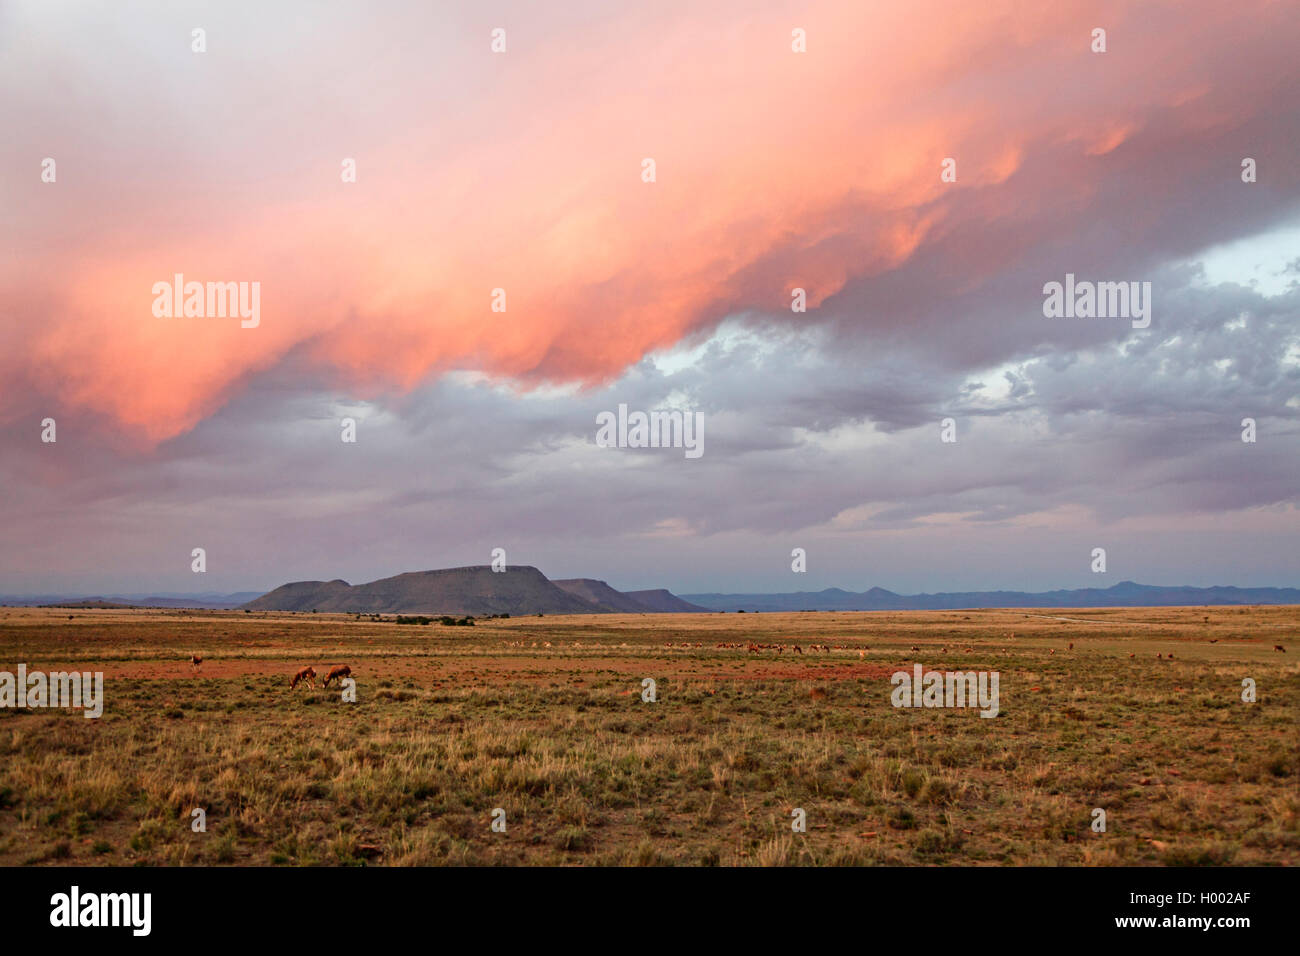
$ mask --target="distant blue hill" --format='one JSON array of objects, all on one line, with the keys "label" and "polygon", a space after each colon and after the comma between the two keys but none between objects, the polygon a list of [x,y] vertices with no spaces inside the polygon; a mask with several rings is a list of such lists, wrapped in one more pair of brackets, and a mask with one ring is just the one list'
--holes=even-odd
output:
[{"label": "distant blue hill", "polygon": [[763,594],[735,594],[701,593],[680,595],[687,602],[715,611],[945,610],[979,608],[1033,607],[1058,608],[1300,604],[1300,588],[1245,588],[1218,586],[1204,588],[1147,586],[1126,580],[1106,589],[1094,588],[1041,592],[987,591],[902,595],[877,587],[860,593],[831,587],[822,591]]},{"label": "distant blue hill", "polygon": [[190,593],[166,592],[162,594],[113,594],[97,595],[75,594],[15,595],[0,595],[0,606],[61,606],[84,605],[183,608],[229,609],[239,607],[258,596],[263,592],[238,592],[229,594],[216,592]]}]

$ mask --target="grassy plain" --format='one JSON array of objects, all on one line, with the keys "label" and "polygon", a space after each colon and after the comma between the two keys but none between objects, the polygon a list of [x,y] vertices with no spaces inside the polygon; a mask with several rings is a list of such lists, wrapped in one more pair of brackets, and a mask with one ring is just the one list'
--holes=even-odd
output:
[{"label": "grassy plain", "polygon": [[[105,674],[104,716],[89,721],[76,711],[0,709],[0,864],[143,865],[537,864],[564,865],[1294,864],[1300,855],[1298,728],[1300,703],[1300,607],[526,617],[485,621],[471,627],[403,625],[343,615],[232,612],[0,608],[0,670],[92,670]],[[893,708],[889,675],[918,661],[928,669],[999,671],[1000,714],[984,720],[974,710]],[[288,678],[299,666],[349,663],[357,680],[355,704],[335,690],[288,690]],[[791,832],[792,809],[806,810],[807,833]],[[1256,681],[1258,702],[1241,701],[1243,678]],[[1091,831],[1095,807],[1107,811],[1106,833]],[[192,809],[206,811],[206,833],[191,830]],[[646,677],[657,682],[657,702],[640,699]],[[748,642],[787,645],[786,652],[745,650]],[[506,832],[489,828],[494,808],[505,810]]]}]

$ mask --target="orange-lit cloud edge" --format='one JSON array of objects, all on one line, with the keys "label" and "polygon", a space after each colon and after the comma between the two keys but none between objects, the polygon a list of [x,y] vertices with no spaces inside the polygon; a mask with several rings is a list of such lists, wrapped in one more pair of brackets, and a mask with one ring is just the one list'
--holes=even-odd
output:
[{"label": "orange-lit cloud edge", "polygon": [[[1243,91],[1197,67],[1231,34],[1238,58],[1268,57],[1297,19],[1294,8],[1274,3],[1114,6],[1005,4],[911,4],[905,10],[822,3],[800,13],[695,12],[636,35],[636,50],[610,50],[609,23],[594,25],[589,35],[524,46],[471,110],[451,120],[405,113],[398,132],[380,142],[353,144],[359,182],[341,184],[333,144],[305,145],[303,156],[241,156],[262,166],[257,189],[185,180],[184,163],[160,187],[95,182],[92,167],[67,187],[72,198],[26,203],[18,222],[44,238],[18,246],[3,279],[14,320],[3,334],[5,379],[66,409],[93,411],[142,444],[155,444],[193,428],[254,377],[292,358],[322,385],[364,398],[407,389],[448,370],[470,368],[527,386],[550,382],[605,383],[643,356],[745,310],[788,315],[790,289],[804,287],[813,312],[847,284],[895,269],[942,233],[953,216],[996,216],[985,190],[1029,217],[1041,196],[1017,193],[1017,171],[1039,151],[1062,145],[1104,162],[1156,113],[1172,114],[1188,135],[1278,108],[1265,90]],[[153,317],[151,287],[178,272],[195,281],[259,281],[262,319],[256,329],[240,329],[238,319]],[[1092,182],[1063,177],[1060,201],[1086,208]],[[1112,52],[1092,54],[1089,33],[1104,20]],[[808,54],[789,51],[791,23],[809,29]],[[990,273],[1000,267],[1005,251],[971,251]],[[939,181],[944,157],[958,162],[958,183]],[[641,182],[642,158],[656,159],[657,182]],[[506,313],[489,309],[496,288],[506,290]]]}]

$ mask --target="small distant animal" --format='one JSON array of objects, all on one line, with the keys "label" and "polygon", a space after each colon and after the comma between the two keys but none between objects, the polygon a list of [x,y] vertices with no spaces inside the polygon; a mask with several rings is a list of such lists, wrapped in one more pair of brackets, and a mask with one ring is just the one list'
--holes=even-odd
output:
[{"label": "small distant animal", "polygon": [[1136,653],[1130,653],[1129,657],[1130,659],[1134,659],[1136,655],[1134,654]]},{"label": "small distant animal", "polygon": [[919,647],[915,645],[912,645],[910,649],[914,652],[918,652],[919,651]]},{"label": "small distant animal", "polygon": [[1158,659],[1163,659],[1163,657],[1161,653],[1158,653],[1157,656]]},{"label": "small distant animal", "polygon": [[800,646],[796,644],[792,648],[794,653],[802,654],[803,652]]},{"label": "small distant animal", "polygon": [[1168,656],[1167,654],[1167,659],[1171,659],[1170,660],[1174,659],[1174,654],[1171,652]]},{"label": "small distant animal", "polygon": [[193,655],[190,660],[190,662],[195,670],[198,670],[201,666],[203,662],[203,658],[198,655]]},{"label": "small distant animal", "polygon": [[1273,647],[1274,651],[1282,652],[1286,652],[1285,646],[1276,643]]},{"label": "small distant animal", "polygon": [[298,671],[291,679],[290,686],[291,690],[295,689],[298,684],[302,682],[306,682],[310,688],[314,690],[314,680],[317,674],[312,666],[306,666]]},{"label": "small distant animal", "polygon": [[1211,639],[1210,638],[1209,643],[1213,644],[1218,643],[1218,639]]},{"label": "small distant animal", "polygon": [[1073,642],[1069,642],[1067,649],[1069,650],[1073,650],[1074,646]]},{"label": "small distant animal", "polygon": [[340,684],[343,679],[351,676],[351,671],[349,665],[339,665],[330,669],[323,682],[322,687],[327,687],[332,680],[337,680]]}]

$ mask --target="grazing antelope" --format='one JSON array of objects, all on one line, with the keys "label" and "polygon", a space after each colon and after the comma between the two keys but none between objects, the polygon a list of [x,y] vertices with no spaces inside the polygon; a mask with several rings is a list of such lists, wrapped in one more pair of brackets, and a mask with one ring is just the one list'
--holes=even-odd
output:
[{"label": "grazing antelope", "polygon": [[1276,651],[1281,652],[1287,652],[1284,646],[1279,644],[1275,644],[1273,648],[1275,652]]},{"label": "grazing antelope", "polygon": [[200,669],[204,659],[199,655],[195,654],[190,658],[190,662],[195,671]]},{"label": "grazing antelope", "polygon": [[290,686],[291,690],[295,689],[300,682],[306,682],[310,688],[314,690],[314,680],[317,674],[312,666],[306,666],[298,671],[291,679]]},{"label": "grazing antelope", "polygon": [[1134,659],[1136,655],[1134,654],[1136,653],[1130,653],[1129,657],[1130,659]]},{"label": "grazing antelope", "polygon": [[792,646],[793,652],[797,653],[802,655],[803,652],[801,647],[797,644]]},{"label": "grazing antelope", "polygon": [[1073,650],[1075,645],[1071,641],[1068,645],[1067,649],[1069,650]]},{"label": "grazing antelope", "polygon": [[918,652],[919,651],[919,647],[915,645],[912,645],[910,649],[910,650],[914,652]]},{"label": "grazing antelope", "polygon": [[322,687],[327,687],[331,680],[336,680],[341,684],[342,680],[351,676],[351,671],[349,665],[339,665],[330,669],[323,682]]},{"label": "grazing antelope", "polygon": [[1219,642],[1217,641],[1220,639],[1212,639],[1208,642],[1212,644]]}]

